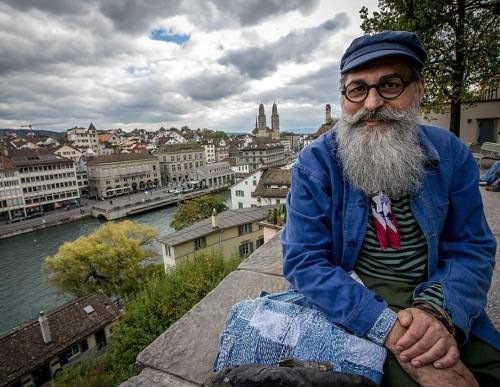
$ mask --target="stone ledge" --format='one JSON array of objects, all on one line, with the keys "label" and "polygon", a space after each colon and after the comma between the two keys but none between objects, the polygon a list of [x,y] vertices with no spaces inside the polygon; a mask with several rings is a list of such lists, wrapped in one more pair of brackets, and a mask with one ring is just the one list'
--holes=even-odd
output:
[{"label": "stone ledge", "polygon": [[289,285],[281,275],[281,247],[279,238],[277,235],[242,263],[235,272],[230,273],[222,282],[180,319],[138,355],[137,362],[138,368],[142,370],[141,374],[126,381],[121,385],[127,387],[150,386],[190,386],[202,384],[212,370],[212,365],[219,348],[219,336],[226,320],[231,306],[244,299],[252,299],[258,296],[261,290],[276,292],[287,289]]}]

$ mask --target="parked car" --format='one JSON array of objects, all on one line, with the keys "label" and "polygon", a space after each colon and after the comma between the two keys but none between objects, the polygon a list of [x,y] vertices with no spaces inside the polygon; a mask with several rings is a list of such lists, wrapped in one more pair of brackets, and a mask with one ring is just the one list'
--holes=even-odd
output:
[{"label": "parked car", "polygon": [[65,206],[65,210],[69,210],[79,208],[81,207],[81,204],[77,201],[73,201],[75,202],[72,202]]},{"label": "parked car", "polygon": [[177,195],[183,193],[183,190],[180,188],[176,189],[172,192]]},{"label": "parked car", "polygon": [[39,211],[35,211],[27,215],[27,219],[38,218],[36,217],[41,217],[45,214],[43,212]]},{"label": "parked car", "polygon": [[6,224],[10,224],[19,222],[24,220],[25,218],[21,216],[17,216],[15,217],[14,217],[6,222]]}]

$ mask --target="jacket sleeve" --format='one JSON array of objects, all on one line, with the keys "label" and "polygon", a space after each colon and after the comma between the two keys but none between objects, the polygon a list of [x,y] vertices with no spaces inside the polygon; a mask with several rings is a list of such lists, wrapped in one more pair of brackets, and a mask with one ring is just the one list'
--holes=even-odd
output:
[{"label": "jacket sleeve", "polygon": [[326,315],[329,320],[360,337],[365,337],[382,346],[396,319],[396,314],[388,308],[384,300],[357,282],[341,267],[337,264],[332,252],[333,243],[343,243],[332,240],[332,227],[330,218],[332,211],[332,199],[327,177],[319,175],[296,163],[292,170],[292,180],[291,189],[287,197],[287,223],[281,238],[284,258],[283,268],[285,276],[294,287],[301,292]]},{"label": "jacket sleeve", "polygon": [[421,284],[415,289],[414,298],[431,285],[437,283],[442,285],[444,299],[443,306],[455,325],[463,332],[467,340],[474,319],[478,317],[485,307],[495,262],[496,241],[488,226],[484,213],[481,195],[479,189],[479,170],[470,152],[460,141],[453,141],[451,146],[454,157],[451,185],[448,208],[445,222],[439,238],[439,260],[436,272],[430,277],[428,282]]}]

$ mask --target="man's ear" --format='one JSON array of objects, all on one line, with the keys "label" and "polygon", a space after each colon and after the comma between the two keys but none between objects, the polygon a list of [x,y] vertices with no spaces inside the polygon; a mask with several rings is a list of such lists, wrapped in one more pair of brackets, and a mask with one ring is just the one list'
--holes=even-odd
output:
[{"label": "man's ear", "polygon": [[418,80],[417,81],[417,91],[420,98],[423,98],[425,89],[425,79],[421,78]]}]

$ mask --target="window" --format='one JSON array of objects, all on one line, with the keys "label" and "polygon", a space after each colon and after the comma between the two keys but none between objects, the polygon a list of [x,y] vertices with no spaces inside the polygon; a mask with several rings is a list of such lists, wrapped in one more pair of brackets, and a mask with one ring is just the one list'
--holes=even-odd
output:
[{"label": "window", "polygon": [[65,351],[64,350],[64,354],[68,360],[72,359],[80,353],[80,351],[78,343],[74,344]]},{"label": "window", "polygon": [[257,181],[255,180],[253,180],[253,186],[256,186],[257,185]]},{"label": "window", "polygon": [[235,193],[236,196],[239,197],[244,197],[244,191],[240,190],[236,190]]},{"label": "window", "polygon": [[263,238],[259,238],[256,242],[256,248],[258,248],[264,244],[264,238],[262,237]]},{"label": "window", "polygon": [[238,208],[241,209],[243,208],[243,203],[242,202],[238,202]]},{"label": "window", "polygon": [[202,237],[194,240],[195,246],[195,250],[199,250],[205,248],[206,246],[206,237]]},{"label": "window", "polygon": [[239,253],[241,257],[244,257],[250,255],[253,251],[253,242],[251,241],[246,241],[248,242],[243,242],[239,247]]},{"label": "window", "polygon": [[247,224],[240,225],[238,228],[239,234],[240,235],[250,233],[252,232],[252,225],[251,223],[247,223]]}]

